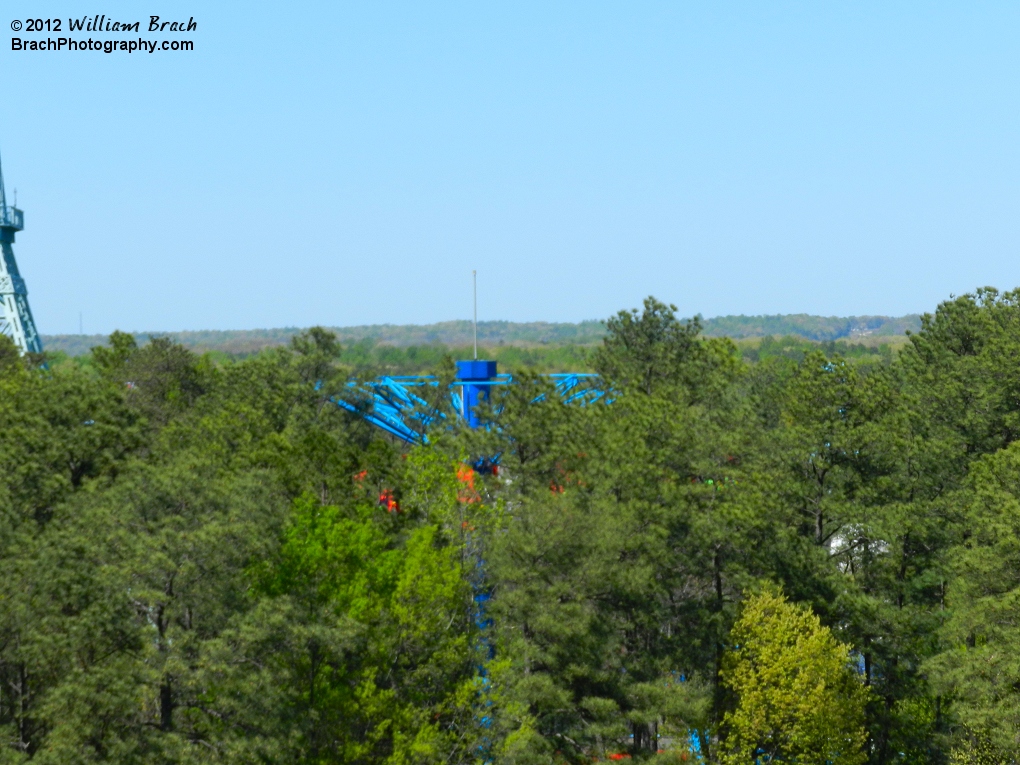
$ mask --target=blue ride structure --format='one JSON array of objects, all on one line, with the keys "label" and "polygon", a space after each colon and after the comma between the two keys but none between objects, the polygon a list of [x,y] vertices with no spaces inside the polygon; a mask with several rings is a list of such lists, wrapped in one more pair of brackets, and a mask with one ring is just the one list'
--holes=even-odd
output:
[{"label": "blue ride structure", "polygon": [[[369,381],[353,381],[347,384],[360,405],[338,398],[333,400],[341,407],[363,417],[366,421],[408,444],[428,444],[427,430],[447,415],[436,412],[421,394],[424,388],[438,388],[440,382],[434,375],[419,376],[382,376]],[[468,539],[469,556],[474,562],[469,577],[474,603],[473,620],[480,633],[476,649],[479,653],[478,678],[479,705],[475,720],[481,729],[487,730],[492,726],[489,673],[486,664],[496,655],[489,631],[494,625],[487,608],[493,593],[487,581],[485,559],[480,538],[473,536]],[[497,362],[488,360],[466,360],[456,362],[457,374],[449,389],[451,408],[470,429],[484,426],[477,409],[489,403],[492,388],[514,384],[513,375],[497,373]],[[553,383],[555,392],[563,402],[584,405],[601,401],[606,404],[613,402],[598,375],[589,373],[557,373],[544,376]],[[692,729],[687,732],[687,746],[696,757],[701,753],[701,732]],[[489,750],[491,743],[485,733],[478,751],[480,761],[487,764],[493,761]],[[471,467],[477,471],[485,472],[498,462],[498,455],[481,460]],[[546,394],[541,394],[532,401],[541,401]],[[681,683],[687,679],[680,675]]]},{"label": "blue ride structure", "polygon": [[[427,430],[447,415],[435,411],[423,396],[425,388],[439,388],[439,380],[433,375],[415,376],[381,376],[369,381],[350,381],[347,386],[355,402],[338,396],[334,401],[338,406],[361,416],[368,422],[407,444],[428,443]],[[498,373],[496,360],[466,360],[456,362],[457,374],[449,390],[451,408],[462,421],[474,429],[481,425],[478,409],[489,402],[493,387],[514,384],[513,375]],[[544,376],[554,384],[556,394],[566,403],[593,403],[603,398],[606,393],[595,384],[599,376],[589,373],[555,373]]]},{"label": "blue ride structure", "polygon": [[[364,418],[369,423],[408,444],[428,444],[427,431],[447,416],[428,403],[423,394],[427,388],[438,388],[440,382],[434,375],[419,376],[382,376],[369,381],[350,381],[347,386],[355,402],[339,397],[333,399],[337,405]],[[496,654],[489,632],[494,623],[487,612],[492,593],[485,574],[485,560],[480,538],[470,534],[467,543],[470,557],[474,562],[469,576],[474,606],[473,620],[479,632],[478,651],[478,708],[475,722],[486,731],[492,726],[489,673],[486,665]],[[457,372],[449,391],[451,410],[471,429],[484,425],[478,409],[490,403],[492,388],[514,384],[513,375],[497,373],[497,361],[476,359],[456,361]],[[553,383],[555,392],[564,402],[586,404],[605,399],[605,392],[596,383],[598,376],[590,373],[558,373],[545,376]],[[483,764],[492,762],[489,750],[491,744],[487,734],[482,736],[478,754]],[[487,472],[499,461],[497,455],[480,460],[471,467],[478,472]],[[540,401],[546,394],[541,394],[534,401]]]}]

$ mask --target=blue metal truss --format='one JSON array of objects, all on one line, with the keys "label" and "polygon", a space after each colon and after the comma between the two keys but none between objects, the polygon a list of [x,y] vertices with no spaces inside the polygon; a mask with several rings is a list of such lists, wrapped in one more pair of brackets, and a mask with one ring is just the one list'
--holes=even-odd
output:
[{"label": "blue metal truss", "polygon": [[352,381],[346,384],[352,395],[353,402],[342,397],[336,397],[332,400],[342,408],[359,415],[368,422],[403,441],[414,444],[428,442],[424,432],[442,413],[432,412],[427,402],[413,391],[417,388],[427,387],[438,387],[438,382],[434,376],[383,376],[370,381]]}]

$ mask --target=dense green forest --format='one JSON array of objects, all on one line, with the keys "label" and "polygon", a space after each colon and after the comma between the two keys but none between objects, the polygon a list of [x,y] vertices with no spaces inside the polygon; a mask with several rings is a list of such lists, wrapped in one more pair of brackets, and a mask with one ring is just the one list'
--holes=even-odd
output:
[{"label": "dense green forest", "polygon": [[[823,317],[798,314],[767,316],[726,316],[701,320],[703,336],[710,337],[753,338],[790,336],[820,342],[844,340],[854,342],[902,338],[906,332],[920,329],[920,316],[913,315],[896,318],[878,316],[846,317]],[[492,353],[506,353],[505,345],[530,349],[565,346],[594,347],[605,337],[606,327],[603,321],[585,321],[577,323],[483,321],[478,324],[478,343]],[[425,349],[470,348],[473,342],[473,325],[467,321],[452,321],[428,325],[373,325],[329,328],[345,346],[357,346],[364,349],[413,346]],[[303,330],[296,328],[188,331],[167,333],[135,332],[136,342],[143,343],[154,337],[167,337],[196,352],[220,352],[234,358],[242,358],[269,347],[284,346]],[[43,335],[44,348],[73,356],[86,355],[93,346],[105,343],[103,335]]]},{"label": "dense green forest", "polygon": [[[20,358],[11,343],[0,344],[0,763],[583,763],[624,759],[679,763],[1016,763],[1020,747],[1020,293],[986,289],[941,303],[901,348],[786,338],[746,344],[705,336],[700,323],[655,300],[607,319],[603,341],[579,358],[598,374],[603,398],[587,405],[563,402],[526,360],[480,413],[487,427],[469,431],[454,415],[441,386],[426,392],[424,446],[404,446],[333,403],[343,396],[363,411],[372,406],[346,385],[351,375],[387,371],[385,362],[317,327],[246,358],[196,353],[166,337],[145,344],[120,332],[82,357]],[[443,384],[453,379],[452,359],[437,353],[424,359]]]}]

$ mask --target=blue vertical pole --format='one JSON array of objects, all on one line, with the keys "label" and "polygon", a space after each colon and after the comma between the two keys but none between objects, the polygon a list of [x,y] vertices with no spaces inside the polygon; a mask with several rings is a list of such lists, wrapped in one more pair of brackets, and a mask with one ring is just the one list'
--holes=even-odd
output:
[{"label": "blue vertical pole", "polygon": [[[488,730],[493,724],[489,694],[490,683],[486,663],[494,657],[495,648],[488,633],[492,626],[492,619],[488,616],[487,607],[491,594],[485,579],[485,562],[479,539],[469,540],[469,548],[475,560],[475,569],[471,578],[471,585],[473,592],[475,626],[480,630],[480,639],[476,650],[480,652],[478,669],[479,691],[479,707],[476,717],[477,724],[484,730]],[[490,382],[497,376],[497,365],[496,361],[476,360],[457,361],[457,378],[455,384],[461,385],[461,415],[471,428],[479,427],[481,422],[476,410],[479,405],[490,401]],[[491,741],[488,735],[483,734],[478,753],[483,763],[492,763],[492,758],[490,751]]]}]

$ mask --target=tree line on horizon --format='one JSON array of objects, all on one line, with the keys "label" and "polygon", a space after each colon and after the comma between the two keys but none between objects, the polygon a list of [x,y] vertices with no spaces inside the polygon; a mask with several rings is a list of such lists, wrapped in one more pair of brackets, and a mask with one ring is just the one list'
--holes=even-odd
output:
[{"label": "tree line on horizon", "polygon": [[[818,342],[846,341],[857,342],[864,338],[892,340],[920,328],[920,316],[914,314],[901,317],[868,316],[858,317],[825,317],[797,314],[766,316],[725,316],[699,320],[705,337],[758,338],[787,336]],[[603,321],[586,321],[574,323],[483,321],[478,324],[480,345],[493,353],[505,353],[507,344],[540,353],[564,346],[593,347],[601,343],[607,331]],[[474,340],[470,321],[453,321],[427,325],[375,325],[331,328],[345,348],[355,346],[368,350],[378,347],[450,349],[470,348]],[[277,329],[219,330],[133,333],[137,343],[142,344],[155,337],[167,337],[199,353],[212,351],[242,358],[270,347],[284,346],[303,330],[296,328]],[[43,335],[44,348],[71,356],[86,356],[93,346],[105,343],[105,335]]]},{"label": "tree line on horizon", "polygon": [[436,359],[437,388],[424,390],[424,445],[409,447],[374,429],[359,414],[373,405],[346,385],[353,371],[335,334],[318,327],[245,359],[200,355],[166,337],[142,345],[123,332],[79,359],[26,359],[0,340],[0,763],[585,763],[629,759],[665,763],[1015,763],[1020,755],[1020,444],[1020,293],[985,289],[941,303],[901,349],[844,355],[845,345],[769,340],[752,356],[653,298],[605,321],[606,336],[587,358],[607,396],[585,406],[562,402],[542,375],[524,370],[478,411],[486,427],[469,430],[455,416],[444,388],[454,379],[452,358]]},{"label": "tree line on horizon", "polygon": [[[442,345],[402,346],[378,344],[369,339],[342,346],[336,361],[357,376],[404,375],[427,375],[443,364],[445,359],[470,359],[473,355],[473,347],[451,347]],[[840,355],[854,363],[885,363],[891,360],[896,346],[893,342],[867,344],[842,340],[818,342],[792,336],[775,337],[768,336],[737,342],[736,347],[743,359],[750,363],[780,355],[798,361],[814,351]],[[598,346],[581,346],[569,344],[540,347],[526,347],[507,345],[478,349],[483,357],[497,362],[499,373],[533,372],[537,373],[594,372],[593,362]],[[250,354],[231,354],[220,351],[206,351],[205,356],[209,363],[218,364],[248,359],[260,353],[273,353],[273,346]],[[70,357],[59,351],[50,351],[47,355],[50,365],[59,366],[65,364],[92,365],[91,356]]]}]

